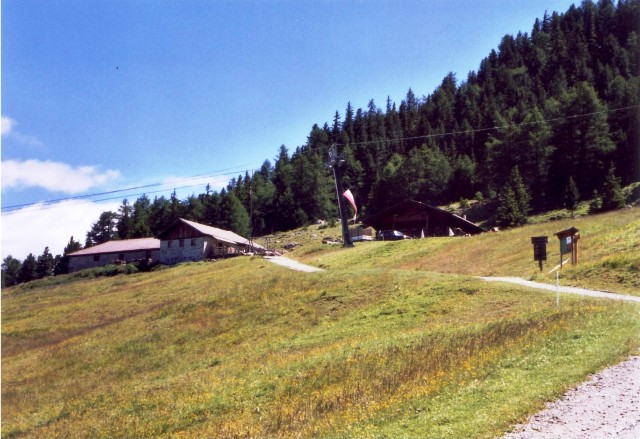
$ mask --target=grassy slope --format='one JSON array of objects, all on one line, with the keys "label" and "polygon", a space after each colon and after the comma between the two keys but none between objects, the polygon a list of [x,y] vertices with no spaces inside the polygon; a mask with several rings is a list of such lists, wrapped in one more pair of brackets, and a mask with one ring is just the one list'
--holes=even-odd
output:
[{"label": "grassy slope", "polygon": [[[434,238],[390,243],[374,242],[358,243],[351,253],[338,252],[315,241],[292,253],[310,264],[332,268],[348,263],[355,269],[368,266],[373,262],[379,267],[389,267],[483,276],[515,276],[546,283],[555,283],[555,273],[548,272],[559,263],[559,243],[553,233],[574,226],[580,230],[581,238],[579,242],[580,260],[577,266],[565,265],[560,273],[561,284],[635,295],[640,295],[640,207],[610,213],[535,224],[499,232],[463,238]],[[541,273],[537,263],[533,259],[532,236],[549,236],[549,243],[547,247],[548,258]]]},{"label": "grassy slope", "polygon": [[[476,274],[511,274],[520,267],[531,269],[532,261],[522,262],[508,250],[521,237],[514,231],[480,237],[388,243],[365,243],[347,251],[309,243],[295,252],[300,258],[326,266],[327,272],[309,274],[290,271],[258,258],[242,258],[214,263],[187,264],[157,272],[3,291],[2,354],[3,437],[466,437],[493,437],[591,373],[638,350],[640,343],[640,316],[636,305],[566,296],[558,310],[552,294],[533,292],[516,286],[489,284],[465,275],[434,273],[436,269]],[[639,245],[637,218],[624,212],[572,222],[583,232],[585,248],[593,235],[608,244],[619,242],[618,256]],[[486,271],[495,264],[469,262],[469,254],[484,246],[503,271]],[[621,271],[593,256],[598,281],[610,286],[609,274]],[[554,222],[552,232],[565,226]]]}]

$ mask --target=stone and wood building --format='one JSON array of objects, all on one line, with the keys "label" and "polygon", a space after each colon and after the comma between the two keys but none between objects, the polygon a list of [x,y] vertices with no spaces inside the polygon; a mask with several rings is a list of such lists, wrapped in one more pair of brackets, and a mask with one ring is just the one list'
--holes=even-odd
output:
[{"label": "stone and wood building", "polygon": [[265,248],[233,232],[201,224],[180,218],[155,238],[147,238],[110,241],[69,254],[69,272],[98,267],[110,264],[119,264],[144,261],[148,263],[157,263],[168,265],[190,261],[197,261],[230,256],[252,252],[263,252]]},{"label": "stone and wood building", "polygon": [[158,236],[160,243],[160,263],[167,265],[188,261],[196,261],[239,254],[245,252],[259,251],[265,248],[233,232],[201,224],[183,219],[179,219],[170,226]]},{"label": "stone and wood building", "polygon": [[120,264],[141,261],[158,261],[160,253],[160,240],[155,238],[141,238],[139,239],[117,240],[107,242],[87,248],[68,254],[69,260],[69,273],[74,272],[89,268],[99,267],[110,264]]}]

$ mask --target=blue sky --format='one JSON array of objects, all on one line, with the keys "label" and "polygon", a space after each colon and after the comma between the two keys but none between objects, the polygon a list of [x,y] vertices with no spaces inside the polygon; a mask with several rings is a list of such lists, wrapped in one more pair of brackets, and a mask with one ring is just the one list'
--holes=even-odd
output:
[{"label": "blue sky", "polygon": [[115,193],[116,200],[99,201],[107,196],[32,205],[6,212],[7,207],[159,183],[146,191],[150,197],[170,194],[174,187],[191,186],[180,191],[181,196],[202,192],[207,183],[218,189],[231,177],[259,167],[266,158],[272,161],[283,143],[291,152],[304,143],[313,123],[331,122],[336,109],[342,116],[348,102],[364,109],[371,98],[384,109],[388,95],[398,105],[410,87],[417,96],[429,95],[450,71],[462,82],[505,34],[530,33],[534,20],[548,11],[565,12],[573,1],[448,0],[416,1],[169,0],[2,0],[2,208],[2,259],[9,254],[22,259],[30,252],[39,255],[46,245],[59,254],[71,235],[83,243],[87,230],[103,210],[114,210],[125,196],[132,202],[142,190]]}]

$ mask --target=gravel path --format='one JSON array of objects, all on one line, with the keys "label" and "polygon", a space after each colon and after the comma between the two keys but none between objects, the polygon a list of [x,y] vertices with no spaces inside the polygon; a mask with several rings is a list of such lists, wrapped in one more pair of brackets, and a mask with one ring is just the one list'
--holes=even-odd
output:
[{"label": "gravel path", "polygon": [[515,427],[512,433],[505,435],[503,439],[548,439],[606,438],[635,439],[640,438],[640,357],[636,356],[592,376],[590,380],[567,392],[560,400],[548,404],[546,409],[531,417],[527,423]]},{"label": "gravel path", "polygon": [[[581,288],[565,286],[560,286],[559,291],[563,293],[577,294],[585,296],[605,298],[610,299],[636,302],[640,302],[640,297],[628,295],[612,293]],[[480,278],[486,281],[492,281],[513,283],[526,286],[533,288],[551,291],[556,291],[556,286],[554,285],[529,281],[516,277],[482,277]]]},{"label": "gravel path", "polygon": [[[607,438],[636,439],[640,438],[640,357],[635,356],[617,365],[604,370],[594,375],[586,382],[566,393],[560,400],[547,404],[547,408],[530,418],[527,423],[515,427],[512,433],[506,435],[501,439],[550,439]],[[595,297],[636,302],[640,302],[640,297],[591,290],[580,288],[559,286],[559,292]],[[550,291],[556,291],[556,286],[529,281],[514,277],[482,277],[487,281],[507,282]]]}]

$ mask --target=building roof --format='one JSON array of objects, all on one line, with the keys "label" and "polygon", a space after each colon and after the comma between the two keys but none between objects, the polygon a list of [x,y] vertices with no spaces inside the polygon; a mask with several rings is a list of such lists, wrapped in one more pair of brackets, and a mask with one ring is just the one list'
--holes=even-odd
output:
[{"label": "building roof", "polygon": [[160,250],[160,240],[155,238],[141,238],[139,239],[117,240],[107,242],[71,253],[68,256],[72,257],[77,256],[81,256],[112,253],[122,253],[138,251],[156,250]]},{"label": "building roof", "polygon": [[203,235],[212,237],[217,240],[232,244],[237,244],[247,246],[251,246],[255,248],[262,249],[264,248],[256,243],[252,243],[247,239],[233,232],[202,224],[180,218],[180,219],[170,226],[164,231],[157,236],[160,239],[166,238],[175,227],[182,223],[190,227]]},{"label": "building roof", "polygon": [[412,200],[405,200],[366,218],[362,220],[363,224],[374,228],[380,230],[385,227],[389,227],[389,221],[404,222],[406,226],[415,223],[419,229],[424,224],[423,215],[428,215],[430,219],[429,223],[433,225],[437,224],[442,226],[461,229],[464,233],[475,234],[485,232],[486,230],[471,222],[459,216],[434,206]]}]

